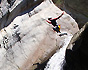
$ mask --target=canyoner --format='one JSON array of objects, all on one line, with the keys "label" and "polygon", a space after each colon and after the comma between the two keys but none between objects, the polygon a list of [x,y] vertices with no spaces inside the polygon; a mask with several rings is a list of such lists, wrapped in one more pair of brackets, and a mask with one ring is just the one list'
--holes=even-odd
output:
[{"label": "canyoner", "polygon": [[63,12],[59,17],[55,18],[51,18],[51,17],[47,19],[49,20],[46,20],[48,23],[53,25],[53,30],[57,32],[57,33],[60,32],[61,34],[60,29],[60,25],[57,24],[56,20],[57,20],[61,17],[63,17],[61,16],[65,13]]}]

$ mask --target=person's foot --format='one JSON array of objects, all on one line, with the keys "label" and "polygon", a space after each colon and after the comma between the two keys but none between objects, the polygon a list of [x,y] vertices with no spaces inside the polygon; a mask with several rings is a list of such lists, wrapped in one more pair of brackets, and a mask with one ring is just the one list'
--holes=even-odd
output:
[{"label": "person's foot", "polygon": [[57,34],[59,32],[60,33],[62,32],[58,31]]}]

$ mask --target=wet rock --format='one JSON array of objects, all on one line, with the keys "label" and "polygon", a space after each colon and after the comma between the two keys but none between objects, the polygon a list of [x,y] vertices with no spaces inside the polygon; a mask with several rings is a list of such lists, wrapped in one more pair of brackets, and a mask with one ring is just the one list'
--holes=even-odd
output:
[{"label": "wet rock", "polygon": [[80,29],[84,24],[84,23],[88,22],[88,9],[87,4],[88,6],[88,1],[86,0],[87,1],[83,0],[73,0],[75,1],[69,0],[64,0],[65,2],[64,1],[65,4],[64,9],[67,10],[68,13],[72,15],[74,19],[78,22]]},{"label": "wet rock", "polygon": [[69,45],[68,46],[67,51],[66,49],[66,54],[65,58],[66,60],[66,65],[64,66],[64,70],[88,70],[88,60],[87,62],[88,56],[88,43],[87,45],[88,41],[87,37],[88,33],[88,23],[87,23],[82,27],[84,28],[81,28],[79,32],[74,35]]}]

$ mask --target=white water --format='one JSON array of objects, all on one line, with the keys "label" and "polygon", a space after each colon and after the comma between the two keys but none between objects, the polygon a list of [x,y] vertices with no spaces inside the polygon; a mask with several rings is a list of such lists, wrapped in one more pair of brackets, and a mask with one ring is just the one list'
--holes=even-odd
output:
[{"label": "white water", "polygon": [[43,70],[62,70],[63,62],[65,58],[65,54],[66,48],[68,45],[72,37],[73,36],[69,34],[65,37],[64,42],[64,46],[53,55],[47,64],[46,68]]}]

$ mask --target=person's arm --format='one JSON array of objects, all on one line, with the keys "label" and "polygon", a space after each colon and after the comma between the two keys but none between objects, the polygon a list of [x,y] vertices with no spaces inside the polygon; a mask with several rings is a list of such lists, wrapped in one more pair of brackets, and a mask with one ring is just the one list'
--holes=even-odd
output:
[{"label": "person's arm", "polygon": [[50,24],[51,24],[51,21],[45,20]]},{"label": "person's arm", "polygon": [[64,13],[64,12],[57,18],[59,19]]},{"label": "person's arm", "polygon": [[56,20],[60,18],[64,13],[64,12],[58,17],[51,20]]}]

